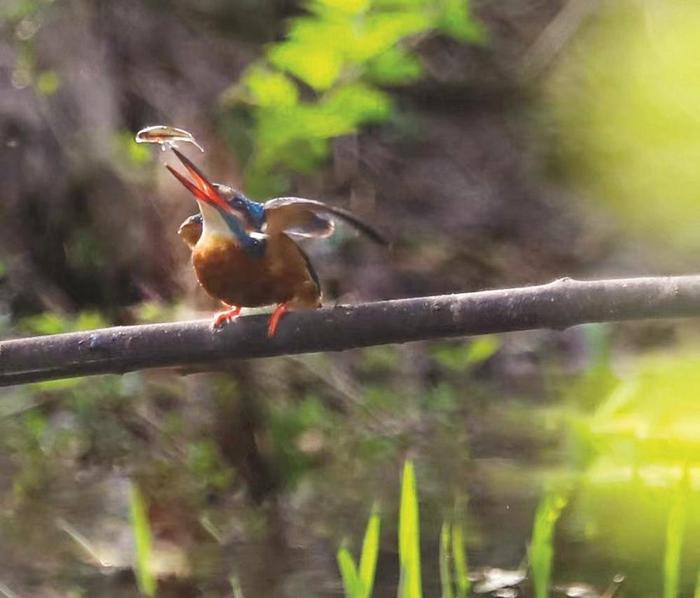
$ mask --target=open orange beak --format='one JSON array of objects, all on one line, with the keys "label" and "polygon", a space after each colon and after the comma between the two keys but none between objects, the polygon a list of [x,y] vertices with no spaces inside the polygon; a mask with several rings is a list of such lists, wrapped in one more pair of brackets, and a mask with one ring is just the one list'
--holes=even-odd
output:
[{"label": "open orange beak", "polygon": [[189,159],[176,149],[172,147],[172,150],[180,161],[185,167],[192,178],[191,180],[167,164],[166,167],[192,194],[197,199],[220,209],[235,215],[245,223],[248,215],[232,207],[221,195],[216,188],[197,166],[194,165]]}]

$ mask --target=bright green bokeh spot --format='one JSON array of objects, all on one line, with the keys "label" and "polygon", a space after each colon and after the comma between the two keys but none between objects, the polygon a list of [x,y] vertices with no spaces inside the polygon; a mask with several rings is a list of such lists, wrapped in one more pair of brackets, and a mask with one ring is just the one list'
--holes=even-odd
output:
[{"label": "bright green bokeh spot", "polygon": [[555,75],[551,90],[552,110],[560,125],[562,146],[568,171],[590,192],[606,201],[618,211],[626,224],[632,223],[644,233],[677,244],[697,248],[700,244],[700,168],[700,71],[697,66],[700,53],[700,4],[679,1],[640,3],[627,0],[608,4],[607,9],[588,27]]},{"label": "bright green bokeh spot", "polygon": [[149,163],[152,159],[152,152],[147,144],[140,144],[135,141],[134,135],[131,131],[125,130],[115,134],[112,139],[112,147],[115,156],[123,157],[126,156],[129,162],[135,167],[139,167]]},{"label": "bright green bokeh spot", "polygon": [[42,96],[50,96],[56,93],[60,87],[61,83],[60,75],[54,71],[48,70],[40,73],[36,79],[36,88]]}]

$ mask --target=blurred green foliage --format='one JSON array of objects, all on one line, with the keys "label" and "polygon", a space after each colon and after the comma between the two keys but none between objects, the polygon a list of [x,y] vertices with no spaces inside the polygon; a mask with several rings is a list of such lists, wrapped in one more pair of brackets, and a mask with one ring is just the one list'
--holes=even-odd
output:
[{"label": "blurred green foliage", "polygon": [[[469,14],[469,3],[464,0],[361,0],[349,2],[330,0],[313,0],[306,3],[307,14],[290,20],[287,39],[268,46],[264,57],[249,67],[240,82],[231,87],[223,96],[224,105],[230,108],[223,120],[242,155],[250,156],[246,165],[247,188],[254,194],[267,195],[283,191],[289,185],[285,173],[297,172],[308,173],[326,158],[333,138],[354,133],[363,125],[385,121],[393,112],[393,101],[381,87],[411,83],[421,76],[423,69],[414,49],[416,42],[427,35],[441,33],[461,41],[478,42],[484,38],[483,28]],[[247,139],[241,140],[242,132],[237,122],[247,111],[240,112],[240,107],[247,107],[251,125]]]},{"label": "blurred green foliage", "polygon": [[457,372],[464,372],[469,368],[478,365],[492,357],[498,350],[500,346],[500,342],[496,337],[490,336],[485,336],[474,339],[468,343],[437,343],[431,347],[431,354],[438,363],[449,370]]},{"label": "blurred green foliage", "polygon": [[17,51],[12,78],[12,82],[15,87],[20,89],[32,84],[40,96],[47,97],[51,96],[57,92],[61,84],[61,76],[53,70],[38,70],[35,59],[34,39],[46,21],[50,19],[52,8],[53,0],[15,0],[3,3],[0,7],[0,25],[4,25],[13,32]]},{"label": "blurred green foliage", "polygon": [[114,136],[113,141],[113,152],[116,160],[121,161],[126,161],[128,167],[127,170],[133,175],[134,170],[138,171],[139,168],[153,161],[153,153],[149,148],[142,144],[137,143],[131,131],[121,131]]},{"label": "blurred green foliage", "polygon": [[681,579],[681,562],[692,562],[700,556],[695,543],[684,542],[684,532],[694,538],[700,531],[700,486],[697,481],[698,461],[700,454],[700,420],[697,407],[700,365],[696,352],[680,350],[674,353],[649,354],[626,364],[624,376],[614,375],[612,363],[603,359],[593,360],[591,371],[582,373],[582,379],[592,381],[588,390],[593,396],[584,399],[584,385],[574,384],[576,400],[565,409],[572,409],[564,419],[570,424],[568,442],[574,445],[572,454],[581,474],[575,502],[567,525],[590,542],[606,547],[608,555],[624,555],[628,566],[640,562],[658,562],[664,565],[641,572],[627,582],[629,592],[640,593],[656,586],[660,595],[662,582],[670,597],[689,585],[689,579]]},{"label": "blurred green foliage", "polygon": [[55,312],[45,312],[24,318],[21,322],[21,328],[28,333],[45,335],[88,330],[105,327],[109,324],[102,315],[93,311],[84,311],[74,316]]},{"label": "blurred green foliage", "polygon": [[280,405],[269,413],[269,430],[273,447],[275,464],[286,485],[293,486],[299,479],[312,465],[318,452],[323,446],[326,441],[325,435],[333,420],[329,416],[328,411],[316,397],[309,396],[297,404]]},{"label": "blurred green foliage", "polygon": [[231,487],[234,472],[224,461],[216,444],[210,439],[204,439],[197,441],[192,441],[187,447],[186,462],[194,481],[198,482],[205,488],[209,490],[221,491]]},{"label": "blurred green foliage", "polygon": [[697,390],[700,386],[700,359],[694,352],[688,353],[680,352],[674,355],[652,355],[639,359],[633,372],[628,372],[627,376],[613,387],[589,419],[590,433],[596,450],[608,458],[630,466],[637,464],[668,463],[672,465],[685,462],[696,463],[700,457],[700,412],[697,407]]},{"label": "blurred green foliage", "polygon": [[700,52],[700,40],[697,34],[700,23],[700,8],[696,3],[679,1],[638,3],[632,0],[623,0],[605,5],[576,41],[574,48],[560,66],[550,86],[550,106],[562,132],[558,146],[563,149],[565,168],[589,193],[616,209],[624,226],[634,225],[648,238],[696,249],[700,246],[700,237],[696,223],[697,199],[700,189],[700,173],[696,166],[700,159],[700,80],[695,59]]}]

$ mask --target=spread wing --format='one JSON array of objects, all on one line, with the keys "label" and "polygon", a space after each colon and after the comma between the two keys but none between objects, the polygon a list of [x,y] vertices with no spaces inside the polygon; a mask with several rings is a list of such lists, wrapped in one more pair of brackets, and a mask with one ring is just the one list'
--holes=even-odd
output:
[{"label": "spread wing", "polygon": [[335,227],[332,218],[335,217],[348,223],[377,243],[383,245],[388,245],[387,241],[381,233],[346,210],[330,206],[318,201],[294,197],[282,197],[269,200],[264,204],[267,228],[266,233],[271,234],[282,232],[287,232],[306,237],[322,238],[330,236],[333,232]]}]

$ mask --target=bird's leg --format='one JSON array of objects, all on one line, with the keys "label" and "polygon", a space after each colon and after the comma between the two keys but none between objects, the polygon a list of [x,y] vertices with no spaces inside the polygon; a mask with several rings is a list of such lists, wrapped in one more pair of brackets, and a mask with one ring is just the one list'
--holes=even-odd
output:
[{"label": "bird's leg", "polygon": [[242,308],[240,307],[232,307],[228,310],[217,314],[212,326],[215,330],[223,327],[226,323],[235,319],[240,313]]},{"label": "bird's leg", "polygon": [[269,338],[275,336],[278,325],[281,318],[288,309],[288,303],[282,303],[277,306],[270,317],[267,334]]}]

